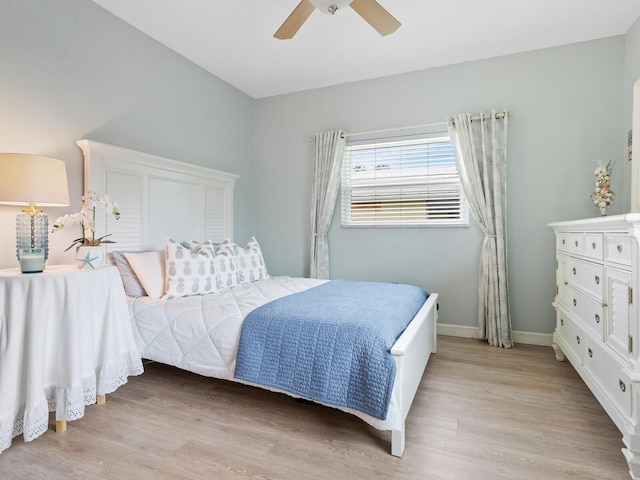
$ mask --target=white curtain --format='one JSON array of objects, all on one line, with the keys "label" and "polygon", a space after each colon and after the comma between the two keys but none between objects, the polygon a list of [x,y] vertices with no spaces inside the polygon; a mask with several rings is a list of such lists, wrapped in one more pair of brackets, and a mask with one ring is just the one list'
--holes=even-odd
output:
[{"label": "white curtain", "polygon": [[339,130],[314,134],[315,154],[313,173],[312,200],[311,220],[312,224],[312,231],[310,261],[310,278],[329,279],[329,253],[327,235],[334,212],[340,181],[341,166],[345,148],[345,141],[343,132]]},{"label": "white curtain", "polygon": [[468,114],[455,115],[449,119],[449,130],[463,189],[472,214],[483,230],[484,234],[481,256],[478,292],[479,296],[478,323],[490,345],[509,348],[513,346],[509,303],[507,269],[506,208],[506,164],[508,116],[506,112],[497,113],[494,109],[490,115],[482,114],[475,116]]}]

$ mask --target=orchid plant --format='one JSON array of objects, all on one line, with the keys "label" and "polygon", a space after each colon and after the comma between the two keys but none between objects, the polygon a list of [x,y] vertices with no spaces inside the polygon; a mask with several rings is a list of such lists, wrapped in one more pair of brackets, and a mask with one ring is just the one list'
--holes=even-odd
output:
[{"label": "orchid plant", "polygon": [[95,236],[95,216],[96,208],[100,207],[113,214],[117,221],[120,216],[117,202],[111,199],[108,194],[101,196],[90,190],[87,194],[81,197],[81,209],[79,213],[67,214],[56,219],[53,225],[52,234],[63,228],[68,228],[74,225],[81,225],[83,234],[82,237],[75,239],[65,252],[75,246],[96,246],[107,243],[116,243],[105,238],[112,234],[107,234],[97,238]]}]

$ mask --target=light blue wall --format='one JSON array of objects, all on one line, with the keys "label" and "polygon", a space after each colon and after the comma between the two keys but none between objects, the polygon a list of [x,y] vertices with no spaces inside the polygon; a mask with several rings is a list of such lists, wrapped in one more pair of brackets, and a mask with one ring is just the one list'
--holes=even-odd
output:
[{"label": "light blue wall", "polygon": [[[153,40],[88,0],[3,0],[0,4],[0,151],[34,153],[64,159],[67,165],[72,206],[67,208],[50,208],[45,211],[53,218],[67,212],[76,211],[82,192],[82,155],[75,142],[83,137],[239,174],[235,195],[235,235],[243,240],[255,232],[255,208],[253,132],[254,100]],[[15,266],[13,227],[0,230],[0,268]],[[63,231],[51,236],[51,263],[68,263],[71,257],[62,253],[68,242],[65,233],[76,239],[79,232]],[[14,225],[16,208],[0,206],[0,220],[5,225]]]},{"label": "light blue wall", "polygon": [[[511,110],[508,152],[508,239],[513,327],[517,331],[551,333],[555,321],[551,304],[555,288],[554,241],[548,222],[594,216],[598,213],[589,198],[594,182],[591,158],[619,155],[623,118],[622,74],[624,63],[624,36],[536,51],[258,100],[256,104],[256,175],[258,199],[258,233],[271,271],[277,274],[308,275],[310,189],[313,148],[307,138],[315,132],[340,128],[350,132],[443,121],[452,113],[485,111],[492,108]],[[476,326],[478,258],[482,237],[477,225],[466,228],[368,229],[342,229],[336,214],[329,235],[332,277],[414,283],[441,294],[440,322],[468,326]],[[621,180],[614,175],[614,192]],[[617,202],[611,212],[623,208]]]},{"label": "light blue wall", "polygon": [[[630,85],[640,74],[640,27],[637,22],[626,37],[612,38],[264,99],[256,101],[154,41],[87,0],[3,0],[0,7],[0,151],[29,152],[61,158],[67,163],[72,203],[77,204],[82,191],[82,158],[75,140],[88,138],[240,174],[235,197],[235,238],[241,242],[256,233],[263,246],[272,274],[308,275],[310,189],[313,149],[308,137],[315,132],[339,128],[358,131],[441,121],[452,113],[507,108],[513,111],[510,130],[508,180],[510,281],[515,330],[550,333],[554,316],[550,305],[554,288],[553,236],[545,224],[551,221],[592,216],[597,213],[588,198],[593,186],[591,158],[621,155],[630,119]],[[482,237],[477,226],[454,229],[341,229],[337,217],[330,231],[333,277],[411,282],[441,293],[441,322],[474,327],[476,322],[478,254]],[[0,268],[15,266],[13,228],[0,230]],[[62,252],[67,242],[64,231],[52,237],[52,264],[70,261]],[[0,222],[12,226],[16,209],[0,205]],[[614,179],[614,190],[625,192],[624,165]],[[611,213],[625,211],[625,194],[619,196]],[[47,210],[51,217],[70,211],[71,207]]]}]

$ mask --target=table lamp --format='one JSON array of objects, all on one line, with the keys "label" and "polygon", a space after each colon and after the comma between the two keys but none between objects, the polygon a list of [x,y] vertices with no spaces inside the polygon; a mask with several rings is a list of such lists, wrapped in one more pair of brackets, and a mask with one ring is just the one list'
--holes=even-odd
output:
[{"label": "table lamp", "polygon": [[16,251],[23,273],[35,273],[44,271],[44,263],[48,257],[48,216],[41,210],[36,208],[36,204],[40,206],[69,206],[69,196],[65,165],[62,160],[46,157],[27,154],[0,153],[0,204],[27,206],[17,217]]}]

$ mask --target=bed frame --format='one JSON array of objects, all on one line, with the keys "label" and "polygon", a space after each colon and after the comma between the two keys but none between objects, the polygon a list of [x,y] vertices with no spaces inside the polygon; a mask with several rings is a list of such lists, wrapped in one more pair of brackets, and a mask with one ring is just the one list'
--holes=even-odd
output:
[{"label": "bed frame", "polygon": [[392,430],[391,445],[391,454],[398,457],[402,457],[405,447],[405,425],[407,416],[431,354],[437,352],[437,334],[436,329],[438,305],[437,306],[438,293],[431,293],[412,321],[395,343],[391,349],[391,353],[395,361],[397,370],[394,394],[398,396],[401,414],[401,428]]},{"label": "bed frame", "polygon": [[[120,204],[121,220],[117,222],[102,212],[96,219],[96,237],[110,232],[116,244],[109,244],[111,249],[130,250],[163,249],[167,237],[178,235],[183,239],[223,241],[226,237],[232,239],[233,225],[233,191],[236,175],[85,139],[77,142],[84,155],[84,192],[91,190],[100,195],[107,193]],[[400,458],[405,450],[405,423],[431,353],[436,353],[437,293],[432,293],[391,349],[397,371],[393,393],[395,402],[399,407],[400,423],[391,432],[391,454]]]}]

